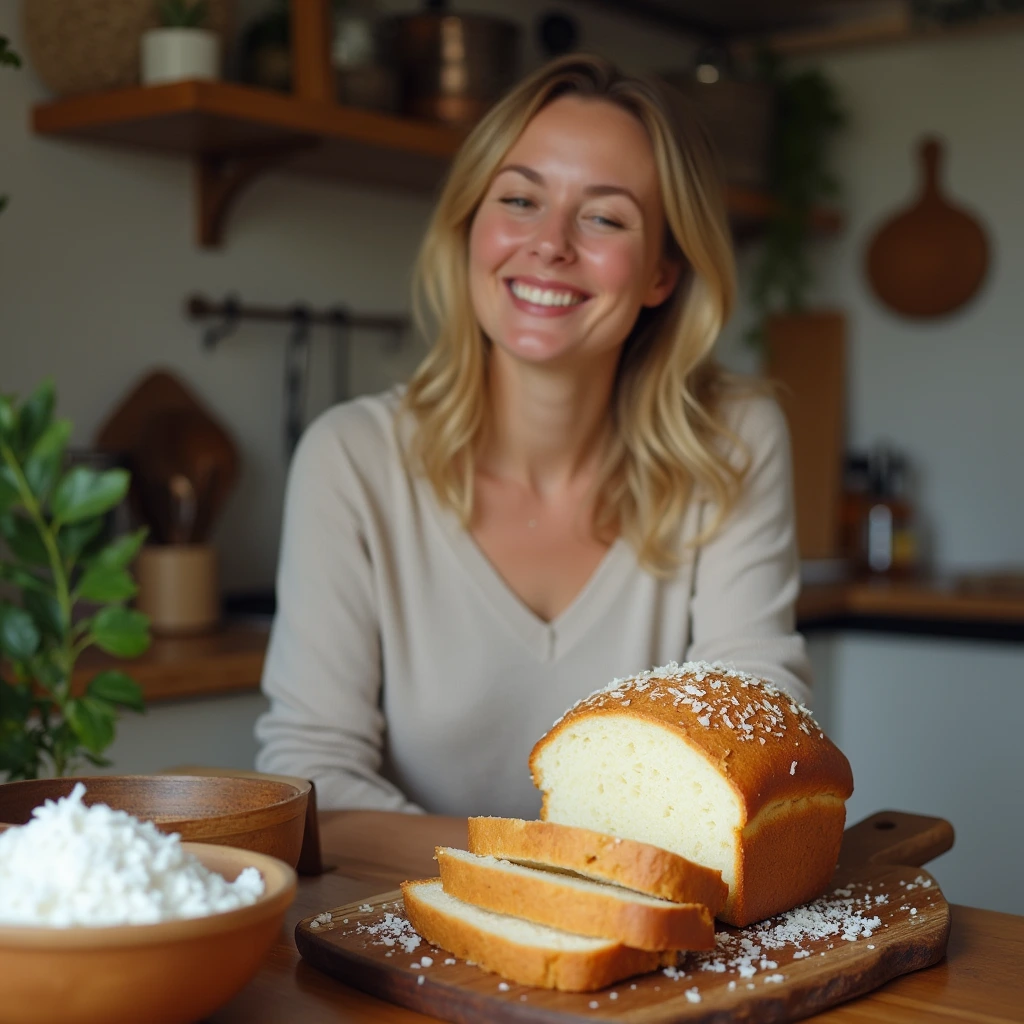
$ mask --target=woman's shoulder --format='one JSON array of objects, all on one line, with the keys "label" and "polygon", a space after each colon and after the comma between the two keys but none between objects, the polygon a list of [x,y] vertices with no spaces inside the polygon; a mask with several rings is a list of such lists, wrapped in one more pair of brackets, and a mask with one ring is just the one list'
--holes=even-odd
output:
[{"label": "woman's shoulder", "polygon": [[398,419],[401,401],[401,388],[393,388],[382,393],[360,396],[334,405],[319,414],[305,430],[294,456],[294,468],[327,472],[334,468],[340,471],[346,466],[361,476],[377,476],[394,461],[401,459],[398,438]]},{"label": "woman's shoulder", "polygon": [[720,423],[749,449],[755,452],[788,443],[788,427],[785,415],[777,397],[777,389],[769,382],[756,378],[735,380],[724,388],[717,403],[716,410]]}]

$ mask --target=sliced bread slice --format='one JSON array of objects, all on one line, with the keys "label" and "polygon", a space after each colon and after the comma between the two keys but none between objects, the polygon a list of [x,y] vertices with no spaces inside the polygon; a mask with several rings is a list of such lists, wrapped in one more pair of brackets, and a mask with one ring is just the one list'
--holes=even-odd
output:
[{"label": "sliced bread slice", "polygon": [[562,872],[547,871],[457,849],[438,847],[435,852],[445,893],[485,909],[514,916],[576,934],[616,940],[628,946],[646,950],[705,950],[715,948],[714,919],[704,904],[680,904]]},{"label": "sliced bread slice", "polygon": [[570,991],[593,991],[628,977],[679,963],[675,951],[659,953],[634,949],[613,941],[579,936],[473,906],[445,893],[439,879],[402,882],[406,916],[418,934],[428,942],[519,984]]},{"label": "sliced bread slice", "polygon": [[469,822],[469,850],[474,853],[512,860],[528,866],[571,871],[588,878],[611,883],[674,902],[704,904],[713,916],[725,906],[728,891],[720,871],[697,864],[679,855],[652,845],[582,828],[549,822],[491,817],[470,817]]}]

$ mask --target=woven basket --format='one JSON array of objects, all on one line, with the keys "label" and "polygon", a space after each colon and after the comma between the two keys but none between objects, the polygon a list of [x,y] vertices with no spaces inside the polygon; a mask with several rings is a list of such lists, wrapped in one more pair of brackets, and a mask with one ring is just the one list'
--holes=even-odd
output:
[{"label": "woven basket", "polygon": [[[35,72],[47,88],[58,97],[135,85],[139,82],[140,41],[142,33],[158,25],[155,0],[22,0],[22,16],[26,51]],[[209,28],[225,39],[229,29],[234,0],[211,0]]]}]

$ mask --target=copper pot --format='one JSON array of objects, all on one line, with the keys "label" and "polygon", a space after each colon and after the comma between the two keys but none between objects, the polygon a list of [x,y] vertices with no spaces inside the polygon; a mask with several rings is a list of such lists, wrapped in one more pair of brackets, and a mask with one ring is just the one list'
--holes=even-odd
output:
[{"label": "copper pot", "polygon": [[518,78],[520,27],[506,19],[476,14],[468,15],[448,13],[443,4],[432,4],[430,9],[421,13],[390,18],[384,26],[401,85],[403,110],[408,114],[459,124],[468,124],[477,120]]}]

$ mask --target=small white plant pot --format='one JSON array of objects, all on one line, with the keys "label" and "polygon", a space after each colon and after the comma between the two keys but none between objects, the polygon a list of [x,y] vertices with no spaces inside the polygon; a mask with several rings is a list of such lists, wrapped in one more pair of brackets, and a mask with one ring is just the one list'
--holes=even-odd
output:
[{"label": "small white plant pot", "polygon": [[220,38],[215,32],[199,28],[157,28],[145,32],[142,37],[141,50],[141,79],[144,84],[158,84],[193,79],[205,79],[212,80],[220,78]]}]

